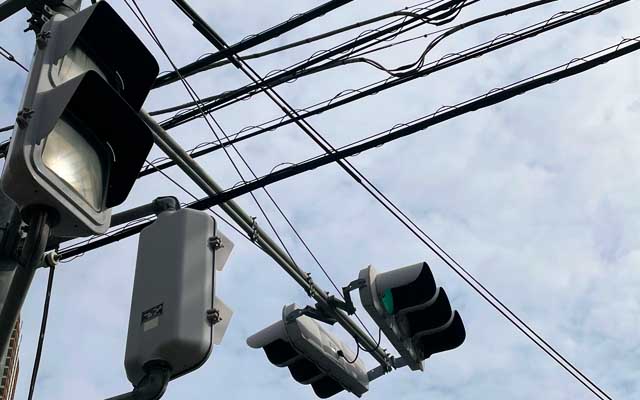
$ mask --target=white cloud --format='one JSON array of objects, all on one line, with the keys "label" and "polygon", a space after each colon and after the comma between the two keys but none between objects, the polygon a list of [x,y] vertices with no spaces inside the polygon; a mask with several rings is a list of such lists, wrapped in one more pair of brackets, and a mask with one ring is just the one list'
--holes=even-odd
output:
[{"label": "white cloud", "polygon": [[[638,203],[638,101],[637,55],[631,55],[579,76],[519,97],[497,107],[479,111],[350,159],[437,241],[510,307],[614,398],[638,397],[638,282],[640,210]],[[369,262],[385,270],[426,259],[465,321],[469,337],[461,349],[433,356],[423,374],[400,370],[371,383],[367,399],[469,398],[567,399],[591,397],[587,391],[515,329],[381,209],[335,165],[313,171],[269,188],[339,285],[347,284]],[[93,252],[58,268],[36,397],[51,399],[100,398],[130,390],[122,365],[137,240],[131,239]],[[421,79],[347,107],[309,119],[336,146],[434,111],[442,104],[452,104],[609,45],[626,36],[636,36],[637,9],[629,4],[442,73]],[[171,383],[165,398],[312,398],[311,389],[293,382],[287,370],[271,366],[262,352],[245,346],[246,337],[279,318],[282,305],[289,303],[310,304],[304,294],[274,263],[232,232],[237,248],[218,284],[218,293],[236,312],[224,341],[201,370]],[[201,0],[191,2],[230,43],[319,4],[315,2],[209,2]],[[212,50],[169,2],[140,2],[175,62],[181,65]],[[277,89],[297,109],[385,76],[367,66],[343,67]],[[294,125],[237,146],[260,175],[282,161],[295,162],[320,152]],[[432,57],[466,47],[583,3],[571,0],[524,15],[514,16],[447,39]],[[370,1],[351,4],[272,42],[274,46],[404,6],[407,2]],[[46,274],[40,271],[23,312],[25,324],[18,398],[25,398],[36,341]],[[214,114],[228,133],[281,115],[267,99],[258,97]],[[15,115],[26,73],[0,59],[0,126]],[[246,84],[247,79],[231,66],[190,78],[201,97]],[[22,60],[28,60],[33,47],[31,34],[21,34],[24,12],[0,25],[0,45],[12,50]],[[257,193],[301,265],[328,291],[331,286],[261,194]],[[185,201],[190,199],[160,176],[141,180],[126,205],[139,205],[159,195],[178,194]],[[293,63],[350,35],[263,60],[250,62],[262,73]],[[239,180],[223,153],[198,159],[226,188]],[[213,138],[201,120],[172,131],[185,148]],[[181,86],[176,84],[153,93],[145,108],[153,109],[189,100]],[[378,57],[390,66],[414,60],[426,42],[418,42]],[[164,71],[169,66],[122,2],[112,4],[154,52]],[[461,14],[461,21],[507,6],[482,1]],[[203,196],[178,170],[169,174]],[[254,215],[259,215],[255,206],[246,196],[238,201]]]}]

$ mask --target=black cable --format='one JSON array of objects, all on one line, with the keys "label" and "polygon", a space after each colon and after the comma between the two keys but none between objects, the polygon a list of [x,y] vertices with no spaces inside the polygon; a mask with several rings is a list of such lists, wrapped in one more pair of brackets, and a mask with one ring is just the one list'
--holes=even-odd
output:
[{"label": "black cable", "polygon": [[361,346],[359,342],[358,338],[354,337],[354,339],[356,343],[357,350],[356,351],[355,357],[353,360],[349,360],[346,356],[342,350],[338,350],[337,354],[338,356],[343,358],[347,363],[352,364],[353,364],[358,360],[360,352]]},{"label": "black cable", "polygon": [[[398,124],[391,129],[374,134],[337,148],[337,154],[316,156],[264,176],[255,181],[250,181],[242,187],[236,187],[227,190],[214,197],[207,197],[189,204],[188,208],[205,209],[211,205],[219,204],[242,195],[251,190],[280,181],[295,175],[332,163],[338,158],[344,158],[356,155],[364,151],[381,146],[387,142],[415,133],[449,120],[502,102],[535,89],[587,71],[612,60],[631,53],[640,49],[640,37],[629,39],[625,39],[618,44],[567,63],[498,89],[494,89],[484,94],[452,106],[443,106],[437,111],[424,117],[402,124]],[[121,229],[118,238],[111,237],[101,243],[98,247],[112,243],[123,238],[131,236],[137,233]],[[61,259],[73,257],[86,249],[65,249],[60,252]],[[622,46],[630,42],[636,42],[623,48]],[[372,140],[381,137],[385,139],[372,142]],[[609,54],[599,55],[609,50]],[[596,57],[591,60],[586,59]]]},{"label": "black cable", "polygon": [[[439,0],[430,0],[411,6],[404,7],[403,9],[395,11],[372,18],[364,20],[336,29],[316,35],[297,41],[273,48],[261,52],[255,53],[240,57],[243,61],[260,58],[275,54],[334,36],[355,29],[391,18],[395,17],[412,15],[410,9],[429,3],[434,3]],[[226,59],[208,65],[204,67],[197,69],[194,73],[202,72],[224,66],[232,62]],[[198,58],[199,59],[213,53],[207,53]],[[152,112],[148,114],[154,115]]]},{"label": "black cable", "polygon": [[[592,60],[586,60],[589,56],[575,60],[561,67],[560,71],[552,73],[547,72],[539,75],[547,75],[495,92],[490,92],[485,96],[481,96],[472,102],[468,102],[458,107],[452,107],[447,111],[433,116],[421,122],[394,132],[387,133],[384,141],[376,140],[372,142],[382,144],[391,139],[388,137],[398,138],[460,115],[495,104],[544,85],[555,82],[561,79],[584,72],[606,62],[640,49],[638,38],[624,40],[620,44],[593,54],[599,54],[605,51],[615,49],[608,54],[602,55]],[[471,281],[465,275],[471,275],[463,269],[459,270],[444,256],[435,250],[425,239],[420,237],[419,232],[411,228],[413,221],[409,224],[402,219],[403,213],[396,213],[392,209],[400,210],[394,205],[388,210],[404,225],[447,264],[451,268],[459,274],[465,281],[523,333],[586,387],[599,397],[602,397],[577,376],[582,377],[609,398],[601,389],[587,378],[583,374],[536,334],[528,325],[522,323],[527,330],[518,325],[515,321],[522,322],[511,310],[498,301],[501,307],[505,308],[508,313],[503,310],[495,303],[491,301],[483,291],[484,289],[492,298],[496,298],[483,286],[476,286],[471,282],[477,282],[474,277]],[[545,348],[526,331],[534,332],[532,334],[551,350]],[[331,157],[334,161],[343,157],[345,153],[339,155],[335,153]],[[634,41],[632,45],[622,48],[623,44]],[[559,361],[564,360],[575,372]],[[582,64],[572,65],[581,60]],[[509,315],[513,315],[515,319],[510,318]],[[371,146],[371,142],[366,145]],[[560,69],[556,68],[551,71]]]},{"label": "black cable", "polygon": [[[501,34],[494,39],[461,51],[454,56],[446,55],[440,59],[429,63],[430,67],[403,78],[387,78],[357,89],[346,90],[329,99],[300,110],[305,113],[301,116],[307,118],[381,92],[406,83],[414,79],[427,76],[439,71],[527,39],[556,28],[569,24],[586,17],[596,15],[607,9],[618,6],[631,0],[600,0],[570,11],[564,11],[556,14],[552,17],[513,32]],[[270,132],[294,122],[296,119],[286,119],[286,114],[259,125],[246,127],[239,130],[231,141],[227,143],[206,142],[198,145],[189,151],[194,158],[210,153],[230,144],[239,142],[265,133]],[[161,169],[165,169],[175,164],[171,160],[157,166]],[[242,136],[237,136],[251,128],[260,128]],[[145,176],[153,172],[148,170],[142,170],[139,177]],[[348,95],[349,97],[339,99]]]},{"label": "black cable", "polygon": [[38,340],[34,363],[33,365],[29,390],[28,396],[28,400],[32,400],[40,364],[43,347],[45,336],[47,322],[48,318],[50,301],[55,270],[55,266],[49,266],[49,271],[43,313],[41,321],[40,332]]},{"label": "black cable", "polygon": [[12,54],[7,50],[1,46],[0,47],[0,56],[4,57],[7,60],[16,64],[17,65],[26,72],[28,72],[28,69],[21,63],[17,60],[13,54]]},{"label": "black cable", "polygon": [[5,127],[0,128],[0,132],[3,132],[12,131],[14,127],[14,125],[10,125]]},{"label": "black cable", "polygon": [[[284,22],[255,35],[250,36],[233,45],[230,51],[237,53],[258,45],[281,35],[344,5],[353,0],[330,0],[330,1],[304,13],[296,15]],[[157,88],[176,81],[181,80],[197,72],[206,66],[210,64],[226,58],[227,54],[223,51],[203,57],[198,60],[180,68],[174,68],[174,71],[157,79],[154,88]]]},{"label": "black cable", "polygon": [[[230,227],[234,230],[241,236],[248,240],[251,240],[245,233],[238,228],[232,224],[219,214],[215,212],[212,208],[208,208],[209,211],[219,219],[226,223]],[[195,200],[199,199],[194,194],[168,175],[162,171],[159,171],[165,178],[171,182],[185,193],[190,196]]]},{"label": "black cable", "polygon": [[[375,348],[371,350],[368,350],[363,347],[361,349],[365,351],[370,352],[376,351],[379,347],[381,343],[382,335],[382,330],[379,326],[378,333],[378,340],[377,340]],[[360,347],[359,343],[358,344]]]},{"label": "black cable", "polygon": [[[376,31],[397,22],[405,21],[408,16],[415,15],[418,10],[411,10],[422,5],[439,2],[443,0],[430,0],[411,6],[405,7],[399,10],[370,19],[342,28],[296,42],[263,52],[241,57],[240,58],[244,60],[258,58],[276,53],[300,45],[309,43],[341,32],[350,30],[354,27],[359,26],[363,26],[396,16],[405,16],[367,32],[371,32]],[[153,116],[171,112],[186,108],[195,106],[193,102],[149,112]],[[213,68],[231,63],[227,58],[202,70],[208,70]],[[443,29],[418,37],[420,38],[447,30],[448,29]],[[203,99],[203,103],[212,99],[211,96]],[[299,63],[296,63],[286,68],[291,68]],[[352,39],[341,44],[349,43]],[[328,49],[321,52],[325,52],[332,49]],[[273,71],[266,74],[270,75]]]},{"label": "black cable", "polygon": [[[181,81],[194,101],[199,100],[198,96],[195,91],[182,75],[160,42],[157,36],[139,7],[135,0],[131,0],[140,14],[140,17],[135,13],[126,0],[126,3],[154,40],[181,79]],[[261,213],[267,222],[292,263],[292,267],[296,269],[300,276],[304,276],[294,259],[291,253],[273,224],[261,205],[253,193],[250,194]],[[224,151],[243,182],[245,181],[243,176],[239,169],[226,149]],[[235,146],[231,146],[253,175],[256,176],[242,155]],[[220,141],[220,138],[206,117],[204,118],[208,126],[218,141]],[[228,137],[216,119],[209,115],[223,135],[228,139]],[[268,190],[262,189],[266,192]]]},{"label": "black cable", "polygon": [[[484,43],[484,49],[482,44],[469,48],[458,53],[448,54],[433,62],[429,63],[430,67],[421,71],[410,72],[401,78],[380,80],[375,84],[370,84],[358,89],[352,90],[355,94],[348,99],[343,100],[336,104],[330,104],[315,111],[312,116],[367,96],[376,94],[382,91],[432,73],[472,59],[522,40],[527,39],[585,17],[595,15],[607,9],[617,6],[631,0],[600,0],[571,11],[561,12],[546,20],[514,32],[502,34],[495,39]],[[242,100],[249,98],[256,93],[245,94],[230,102],[223,101],[228,91],[219,95],[207,97],[212,101],[206,105],[207,112],[213,111]],[[300,74],[302,76],[318,73],[327,69],[357,62],[371,62],[360,58],[355,59],[337,59],[317,67],[310,68]],[[164,128],[169,129],[197,118],[188,110],[180,113],[162,123]],[[166,110],[193,106],[189,102]],[[280,121],[273,129],[287,124],[294,121]],[[377,68],[385,68],[378,65],[373,65]],[[462,58],[464,52],[469,53]],[[471,20],[462,26],[471,23]]]},{"label": "black cable", "polygon": [[[480,0],[469,1],[452,0],[446,1],[442,0],[440,5],[426,10],[415,17],[407,17],[408,22],[402,22],[383,29],[375,30],[370,33],[357,38],[347,43],[316,54],[305,60],[292,66],[284,71],[265,78],[264,84],[271,86],[293,80],[304,75],[305,70],[320,62],[350,51],[360,46],[365,46],[387,35],[396,36],[398,30],[402,30],[409,24],[416,23],[411,29],[427,24],[437,25],[444,21],[442,17],[451,18],[451,14],[456,15],[457,7],[461,4],[468,6]],[[215,101],[205,105],[197,104],[199,109],[187,112],[180,119],[192,117],[220,104],[224,101],[230,100],[249,93],[261,91],[258,85],[253,84],[227,92]],[[162,127],[168,129],[178,125],[174,124],[167,124]],[[205,103],[210,99],[204,98]]]},{"label": "black cable", "polygon": [[[219,51],[228,50],[228,46],[221,37],[210,28],[183,0],[172,0],[178,4],[185,13],[199,28],[200,33],[204,35],[212,44],[220,46]],[[289,219],[279,206],[275,200],[264,187],[263,189],[276,208],[316,262],[324,274],[341,297],[342,293],[327,271],[318,260],[302,238]],[[230,61],[240,68],[254,83],[260,84],[264,81],[257,72],[245,61],[240,59],[234,54],[229,54]],[[295,111],[276,91],[271,88],[265,88],[265,92],[274,102],[278,106],[291,117],[297,115]],[[296,124],[322,147],[322,143],[314,139],[314,135],[319,136],[318,132],[304,120],[301,120]],[[369,331],[365,324],[356,316],[364,328],[373,340],[373,336]],[[243,158],[247,168],[256,176],[252,169]]]},{"label": "black cable", "polygon": [[[482,285],[464,268],[455,268],[460,265],[446,253],[453,263],[435,249],[442,249],[430,238],[403,212],[365,177],[361,173],[355,172],[372,188],[365,187],[395,218],[407,228],[421,241],[478,293],[519,330],[529,338],[542,350],[594,394],[600,398],[603,397],[585,382],[590,384],[603,394],[605,398],[611,399],[602,389],[595,384],[570,362],[565,359],[556,349],[538,335],[530,326],[525,323],[503,303],[496,298],[488,289]],[[546,83],[553,82],[564,77],[571,76],[594,67],[613,58],[621,50],[623,55],[639,49],[640,41],[636,38],[628,41],[634,41],[636,45],[631,45],[626,49],[620,50],[621,45],[613,46],[616,50],[609,55],[608,59],[603,56],[593,61],[586,61],[581,65],[569,67],[574,61],[570,62],[564,70],[546,77]],[[512,96],[507,97],[498,92],[485,98],[497,95],[498,99],[504,97],[501,101]],[[428,238],[429,242],[420,236],[420,232]],[[339,161],[343,158],[334,157],[333,162]],[[530,85],[529,89],[541,86]],[[469,111],[476,108],[468,108]]]}]

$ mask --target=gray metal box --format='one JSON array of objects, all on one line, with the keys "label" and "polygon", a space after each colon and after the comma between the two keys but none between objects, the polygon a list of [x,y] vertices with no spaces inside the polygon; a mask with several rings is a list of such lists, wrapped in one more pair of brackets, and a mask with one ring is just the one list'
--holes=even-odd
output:
[{"label": "gray metal box", "polygon": [[[207,320],[207,311],[215,309],[214,255],[216,244],[220,245],[220,241],[214,240],[216,233],[215,221],[206,213],[189,209],[162,213],[152,225],[143,230],[140,236],[125,358],[125,366],[128,378],[136,386],[144,376],[143,366],[150,361],[163,361],[168,363],[172,370],[172,379],[196,369],[208,359],[214,340],[214,325]],[[219,253],[224,259],[233,244],[228,244]]]}]

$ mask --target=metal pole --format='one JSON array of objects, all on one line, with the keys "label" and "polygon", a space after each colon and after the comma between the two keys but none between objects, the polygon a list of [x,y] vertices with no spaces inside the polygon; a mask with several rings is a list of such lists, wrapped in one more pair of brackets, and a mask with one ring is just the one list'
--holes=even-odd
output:
[{"label": "metal pole", "polygon": [[[262,229],[255,225],[254,221],[234,200],[219,204],[221,208],[246,232],[255,239],[256,243],[270,256],[313,298],[326,310],[331,310],[338,323],[362,344],[378,362],[386,369],[390,369],[392,357],[387,353],[354,322],[345,312],[334,307],[329,302],[329,295],[319,287],[311,280],[310,276],[291,260],[288,256]],[[159,124],[144,111],[139,114],[152,130],[155,143],[209,196],[215,196],[223,190],[207,173],[203,168],[192,159],[189,155]]]},{"label": "metal pole", "polygon": [[13,330],[15,323],[25,299],[29,288],[36,270],[42,260],[50,230],[48,219],[49,215],[47,211],[43,209],[33,210],[30,218],[29,231],[23,248],[21,265],[17,267],[7,293],[0,315],[0,354],[4,354]]}]

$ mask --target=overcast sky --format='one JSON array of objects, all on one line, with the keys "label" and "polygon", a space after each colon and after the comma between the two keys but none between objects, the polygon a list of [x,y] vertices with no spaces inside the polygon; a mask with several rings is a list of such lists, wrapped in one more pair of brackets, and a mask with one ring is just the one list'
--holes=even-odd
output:
[{"label": "overcast sky", "polygon": [[[455,258],[614,399],[637,399],[640,395],[640,291],[640,140],[637,135],[640,124],[640,55],[633,54],[586,73],[440,125],[349,159]],[[427,359],[423,374],[402,368],[371,383],[366,399],[593,399],[593,395],[519,332],[380,207],[338,167],[325,166],[268,188],[335,281],[342,286],[356,278],[359,270],[370,264],[383,271],[426,260],[465,322],[468,337],[462,347]],[[89,253],[57,268],[46,339],[35,399],[99,399],[130,391],[123,363],[137,243],[134,237]],[[633,0],[626,5],[356,103],[309,119],[311,124],[337,146],[433,112],[441,106],[456,103],[638,35],[639,9]],[[237,246],[226,268],[218,277],[217,294],[236,312],[221,346],[216,347],[208,362],[196,372],[171,382],[164,399],[251,399],[314,398],[311,388],[296,383],[285,369],[270,365],[263,352],[247,347],[245,338],[280,318],[284,304],[312,305],[304,292],[271,260],[227,226],[220,225]],[[231,44],[322,3],[309,0],[218,1],[194,0],[189,3]],[[139,0],[140,5],[174,61],[180,66],[214,50],[170,1]],[[267,173],[277,164],[302,160],[322,152],[294,125],[239,144],[238,148],[258,176]],[[305,78],[277,89],[297,109],[387,76],[367,65],[353,65]],[[567,0],[482,25],[446,39],[430,56],[429,61],[585,4],[589,1]],[[267,49],[414,4],[397,0],[358,0],[254,50]],[[42,309],[47,272],[39,270],[22,313],[24,322],[17,399],[26,398]],[[213,114],[228,135],[278,116],[282,113],[262,95]],[[27,73],[0,58],[0,127],[14,120]],[[28,14],[22,11],[0,25],[0,44],[28,66],[33,48],[33,34],[23,32]],[[334,290],[261,191],[256,194],[296,259],[324,289]],[[261,74],[284,67],[359,34],[355,31],[308,46],[250,62]],[[243,73],[229,66],[189,78],[200,96],[211,95],[249,83]],[[149,202],[159,195],[175,195],[185,202],[193,199],[160,175],[139,179],[123,209]],[[226,188],[241,181],[223,152],[197,159]],[[421,40],[373,56],[391,68],[415,60],[428,42]],[[170,132],[186,149],[214,138],[206,124],[198,120]],[[144,109],[152,110],[190,100],[181,84],[176,84],[151,93]],[[121,0],[110,2],[156,56],[162,71],[171,67]],[[462,11],[459,22],[526,1],[482,1]],[[204,194],[174,167],[169,174],[200,198]],[[266,228],[266,221],[248,195],[238,200]],[[353,340],[337,326],[326,328],[354,347]],[[428,33],[436,28],[425,26],[397,39]],[[369,369],[376,366],[372,358],[362,355]],[[373,324],[363,309],[360,314],[372,330]],[[344,392],[335,399],[353,398]]]}]

